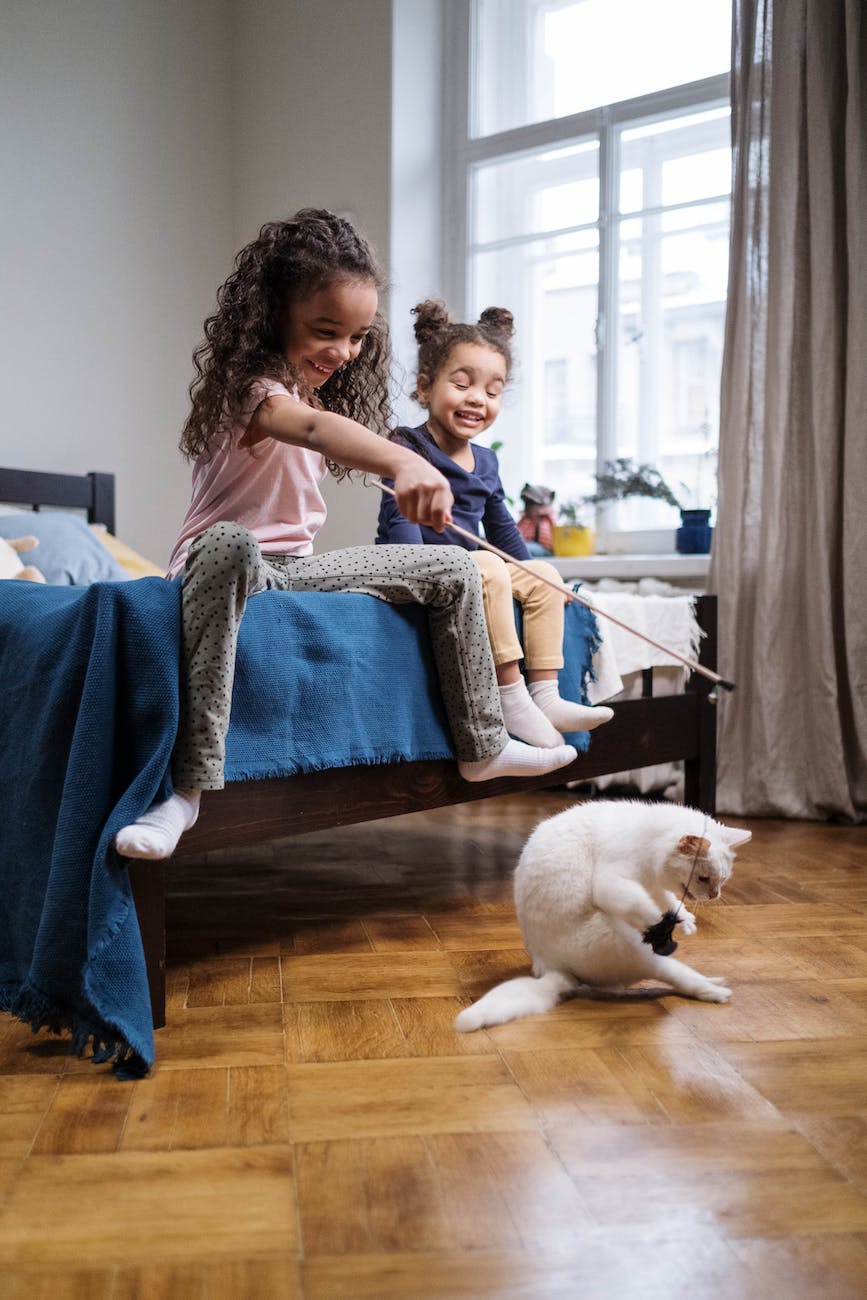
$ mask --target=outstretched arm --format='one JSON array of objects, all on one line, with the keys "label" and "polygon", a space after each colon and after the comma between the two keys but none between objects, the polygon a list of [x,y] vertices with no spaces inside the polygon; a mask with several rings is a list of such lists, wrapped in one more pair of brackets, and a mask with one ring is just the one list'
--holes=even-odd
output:
[{"label": "outstretched arm", "polygon": [[451,518],[453,498],[447,479],[426,460],[406,447],[381,437],[357,422],[335,413],[319,410],[293,398],[276,395],[265,399],[256,410],[249,425],[244,441],[251,445],[268,437],[293,445],[308,447],[340,465],[393,479],[399,508],[406,519],[442,531]]}]

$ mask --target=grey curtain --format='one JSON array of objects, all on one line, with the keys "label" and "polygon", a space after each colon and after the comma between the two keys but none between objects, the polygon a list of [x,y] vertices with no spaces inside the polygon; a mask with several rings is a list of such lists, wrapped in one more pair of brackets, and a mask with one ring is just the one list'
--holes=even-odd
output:
[{"label": "grey curtain", "polygon": [[721,671],[738,682],[734,695],[720,697],[719,810],[733,814],[855,821],[867,820],[867,229],[867,7],[864,0],[734,0],[732,84],[734,171],[729,289],[722,385],[718,513],[709,586],[720,597]]}]

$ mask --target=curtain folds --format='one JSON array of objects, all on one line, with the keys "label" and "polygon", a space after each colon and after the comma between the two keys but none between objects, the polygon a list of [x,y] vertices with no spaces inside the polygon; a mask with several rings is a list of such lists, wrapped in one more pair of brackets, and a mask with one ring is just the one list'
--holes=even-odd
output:
[{"label": "curtain folds", "polygon": [[733,165],[731,256],[722,382],[718,512],[709,586],[720,598],[721,670],[737,681],[737,691],[721,698],[718,808],[732,814],[867,821],[867,161],[867,28],[864,0],[734,0],[732,97]]}]

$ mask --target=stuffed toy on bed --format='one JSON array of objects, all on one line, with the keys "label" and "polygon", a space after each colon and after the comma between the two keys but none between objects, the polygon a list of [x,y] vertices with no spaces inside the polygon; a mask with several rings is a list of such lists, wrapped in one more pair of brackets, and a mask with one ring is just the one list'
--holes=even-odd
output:
[{"label": "stuffed toy on bed", "polygon": [[34,536],[25,536],[20,538],[8,539],[0,538],[0,579],[17,579],[45,583],[45,577],[39,569],[32,565],[23,565],[18,552],[26,552],[38,545],[38,539]]}]

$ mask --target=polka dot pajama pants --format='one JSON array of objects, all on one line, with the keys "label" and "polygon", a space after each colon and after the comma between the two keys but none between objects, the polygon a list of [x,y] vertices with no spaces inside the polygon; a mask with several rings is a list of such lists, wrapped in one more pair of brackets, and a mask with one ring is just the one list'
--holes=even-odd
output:
[{"label": "polka dot pajama pants", "polygon": [[426,607],[440,686],[457,758],[473,762],[499,754],[507,742],[485,616],[479,571],[469,552],[460,547],[409,545],[355,547],[306,557],[263,556],[255,537],[241,525],[220,522],[196,538],[189,550],[182,588],[182,658],[180,727],[172,761],[173,781],[179,788],[218,789],[224,786],[225,739],[229,722],[238,630],[248,598],[266,590],[361,592],[391,603],[420,603]]}]

